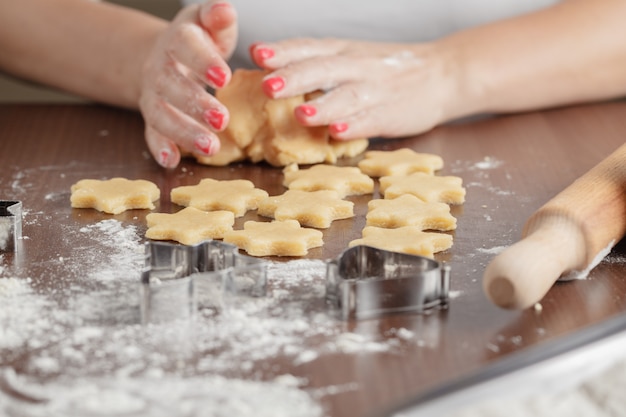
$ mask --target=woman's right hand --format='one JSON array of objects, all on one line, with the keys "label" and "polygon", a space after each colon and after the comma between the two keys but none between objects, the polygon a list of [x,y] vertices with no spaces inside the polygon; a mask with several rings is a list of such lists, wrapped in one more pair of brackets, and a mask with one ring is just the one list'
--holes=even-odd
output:
[{"label": "woman's right hand", "polygon": [[149,150],[157,162],[164,167],[171,168],[178,166],[182,152],[206,156],[215,154],[220,149],[220,142],[215,132],[222,130],[227,125],[229,118],[228,110],[207,91],[207,86],[216,89],[223,87],[230,81],[232,74],[226,62],[234,50],[237,39],[237,15],[231,4],[222,0],[212,0],[200,5],[189,6],[179,13],[164,32],[160,34],[144,62],[140,90],[139,107],[145,121],[145,137]]}]

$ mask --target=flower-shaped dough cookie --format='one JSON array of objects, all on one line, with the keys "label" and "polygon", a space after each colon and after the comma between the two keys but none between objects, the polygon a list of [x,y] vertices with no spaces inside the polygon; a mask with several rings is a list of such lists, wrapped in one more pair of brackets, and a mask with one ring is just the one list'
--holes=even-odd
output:
[{"label": "flower-shaped dough cookie", "polygon": [[364,159],[359,162],[358,165],[362,172],[372,177],[377,177],[397,175],[408,175],[417,172],[423,172],[431,175],[436,171],[442,169],[444,164],[443,159],[438,155],[423,153],[418,153],[408,148],[404,148],[393,151],[369,151],[365,153]]},{"label": "flower-shaped dough cookie", "polygon": [[366,225],[387,228],[396,228],[406,226],[414,226],[418,227],[422,230],[434,230],[447,231],[456,229],[456,219],[450,213],[450,205],[436,202],[432,203],[425,202],[411,194],[406,194],[393,199],[379,199],[371,200],[368,204],[368,212],[366,216]]},{"label": "flower-shaped dough cookie", "polygon": [[157,240],[173,240],[186,245],[193,245],[206,240],[223,238],[225,233],[232,230],[234,222],[234,213],[222,210],[218,211],[207,212],[191,207],[187,207],[178,212],[173,214],[163,213],[151,213],[146,216],[148,228],[145,236],[150,239]]},{"label": "flower-shaped dough cookie", "polygon": [[384,198],[391,199],[398,197],[405,194],[411,194],[416,196],[426,202],[440,202],[450,204],[462,204],[465,200],[466,190],[462,187],[462,178],[454,176],[435,176],[422,173],[416,173],[406,176],[389,176],[381,177],[379,181],[380,185],[380,192],[384,194]]},{"label": "flower-shaped dough cookie", "polygon": [[343,167],[331,165],[320,164],[315,165],[308,169],[300,170],[297,165],[290,165],[283,170],[284,176],[284,180],[283,184],[290,189],[306,191],[331,190],[336,190],[340,198],[351,195],[360,195],[373,193],[374,187],[374,181],[368,176],[362,173],[358,167]]},{"label": "flower-shaped dough cookie", "polygon": [[321,246],[323,243],[321,231],[307,228],[302,228],[297,220],[287,220],[283,221],[261,222],[250,221],[244,222],[244,230],[237,230],[226,233],[224,237],[223,241],[237,246],[253,256],[303,256],[308,253],[308,249]]},{"label": "flower-shaped dough cookie", "polygon": [[176,187],[170,191],[171,201],[179,205],[197,208],[204,211],[225,210],[233,212],[236,217],[241,217],[249,210],[253,210],[257,208],[258,202],[264,198],[268,197],[268,193],[261,189],[255,188],[254,184],[250,181],[241,179],[237,180],[226,180],[222,181],[211,179],[203,179],[197,185]]},{"label": "flower-shaped dough cookie", "polygon": [[93,208],[102,212],[113,214],[118,214],[131,209],[155,209],[153,202],[159,199],[160,195],[160,189],[153,183],[146,180],[130,180],[118,177],[107,180],[83,179],[71,186],[71,207],[78,208]]},{"label": "flower-shaped dough cookie", "polygon": [[323,190],[310,192],[297,190],[287,190],[283,195],[267,197],[259,202],[258,210],[258,214],[267,217],[272,217],[277,220],[286,220],[291,219],[296,220],[302,225],[317,228],[328,228],[334,220],[349,218],[354,216],[353,208],[354,203],[339,198],[337,192],[332,190]]},{"label": "flower-shaped dough cookie", "polygon": [[349,243],[350,247],[361,245],[370,246],[386,250],[424,256],[432,258],[435,253],[449,249],[452,245],[452,236],[444,233],[426,232],[415,226],[406,226],[394,229],[389,229],[370,226],[366,226],[362,232],[362,238],[354,240]]}]

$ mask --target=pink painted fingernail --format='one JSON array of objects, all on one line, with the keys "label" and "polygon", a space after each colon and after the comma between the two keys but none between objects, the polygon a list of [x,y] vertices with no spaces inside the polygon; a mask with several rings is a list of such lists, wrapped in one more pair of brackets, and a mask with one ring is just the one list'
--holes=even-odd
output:
[{"label": "pink painted fingernail", "polygon": [[346,123],[334,123],[330,125],[329,126],[329,130],[333,133],[342,133],[348,130],[348,124]]},{"label": "pink painted fingernail", "polygon": [[306,117],[311,117],[316,115],[317,111],[315,107],[310,105],[301,105],[296,108],[296,112],[301,116]]},{"label": "pink painted fingernail", "polygon": [[248,51],[250,55],[252,55],[254,54],[254,50],[262,44],[261,42],[255,42],[251,44],[250,44],[248,48]]},{"label": "pink painted fingernail", "polygon": [[259,47],[254,50],[255,57],[259,60],[263,61],[264,60],[269,59],[275,56],[275,53],[273,49],[266,47]]},{"label": "pink painted fingernail", "polygon": [[283,89],[285,85],[285,82],[283,78],[279,77],[274,77],[272,78],[266,79],[263,83],[263,88],[266,94],[270,95]]},{"label": "pink painted fingernail", "polygon": [[217,66],[213,66],[208,69],[206,75],[209,80],[217,87],[220,88],[224,86],[226,81],[226,73],[221,67]]},{"label": "pink painted fingernail", "polygon": [[214,129],[218,130],[222,129],[225,117],[223,113],[217,109],[211,109],[204,112],[203,117]]},{"label": "pink painted fingernail", "polygon": [[159,162],[161,166],[165,167],[169,167],[169,161],[172,154],[172,151],[168,148],[163,148],[159,153]]},{"label": "pink painted fingernail", "polygon": [[196,138],[194,142],[194,148],[206,155],[213,155],[216,151],[216,145],[215,147],[216,142],[209,137],[204,135],[201,135]]}]

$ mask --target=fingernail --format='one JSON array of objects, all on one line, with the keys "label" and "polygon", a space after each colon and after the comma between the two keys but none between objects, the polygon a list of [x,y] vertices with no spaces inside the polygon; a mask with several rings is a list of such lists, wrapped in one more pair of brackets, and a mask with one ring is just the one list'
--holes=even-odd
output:
[{"label": "fingernail", "polygon": [[311,117],[316,115],[317,111],[315,107],[310,105],[301,105],[296,108],[296,113],[297,111],[299,115],[306,117]]},{"label": "fingernail", "polygon": [[262,61],[274,57],[275,53],[273,49],[266,47],[259,47],[254,49],[254,54],[257,59]]},{"label": "fingernail", "polygon": [[250,44],[248,48],[248,51],[250,55],[253,55],[255,50],[258,46],[259,46],[263,44],[260,42],[255,42],[251,44]]},{"label": "fingernail", "polygon": [[225,117],[223,113],[216,109],[211,109],[204,112],[203,116],[206,122],[210,124],[213,128],[217,130],[221,130],[224,122],[224,117]]},{"label": "fingernail", "polygon": [[226,73],[221,67],[217,66],[213,66],[208,69],[206,75],[209,80],[218,87],[224,87],[226,80]]},{"label": "fingernail", "polygon": [[159,162],[161,166],[165,167],[169,167],[169,161],[172,154],[172,151],[168,148],[164,148],[160,151],[159,156]]},{"label": "fingernail", "polygon": [[267,79],[263,82],[263,88],[266,93],[270,95],[283,89],[285,85],[285,81],[280,77],[275,77]]},{"label": "fingernail", "polygon": [[194,147],[199,151],[206,155],[211,155],[215,153],[217,149],[215,145],[217,142],[209,137],[204,135],[201,135],[196,138],[194,142]]},{"label": "fingernail", "polygon": [[341,133],[345,132],[348,128],[348,124],[346,123],[334,123],[330,125],[329,126],[329,130],[333,133]]}]

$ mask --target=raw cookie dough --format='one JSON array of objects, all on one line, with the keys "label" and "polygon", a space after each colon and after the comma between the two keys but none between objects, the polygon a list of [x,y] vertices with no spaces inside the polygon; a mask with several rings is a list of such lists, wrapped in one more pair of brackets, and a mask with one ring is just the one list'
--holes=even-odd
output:
[{"label": "raw cookie dough", "polygon": [[317,228],[328,228],[334,220],[350,218],[354,216],[353,208],[355,203],[341,199],[335,190],[323,190],[310,192],[298,190],[288,190],[283,195],[267,197],[259,202],[257,213],[262,216],[271,217],[277,220],[286,220],[291,219],[296,220],[302,225]]},{"label": "raw cookie dough", "polygon": [[268,73],[263,71],[238,69],[233,74],[231,81],[227,86],[216,91],[216,98],[228,108],[230,115],[230,121],[224,130],[217,133],[222,143],[221,151],[211,157],[195,156],[200,163],[211,165],[226,165],[232,162],[248,159],[254,162],[266,161],[275,166],[285,166],[292,163],[300,164],[335,163],[338,158],[355,156],[363,152],[368,146],[368,139],[359,139],[345,142],[332,140],[329,136],[327,126],[305,127],[295,119],[294,109],[309,98],[302,95],[281,99],[270,99],[262,92],[262,79]]},{"label": "raw cookie dough", "polygon": [[237,180],[225,180],[221,181],[208,178],[200,181],[197,185],[189,186],[181,186],[172,189],[170,195],[172,202],[182,206],[194,207],[204,211],[225,210],[233,212],[236,217],[242,217],[247,211],[256,209],[260,200],[268,197],[268,193],[261,189],[255,188],[254,184],[250,181],[241,179]]},{"label": "raw cookie dough", "polygon": [[145,235],[147,238],[155,240],[173,240],[186,245],[193,245],[206,240],[223,238],[224,234],[229,231],[232,231],[235,219],[233,212],[224,210],[208,212],[197,209],[193,207],[187,207],[174,214],[160,213],[151,213],[146,216],[148,228]]},{"label": "raw cookie dough", "polygon": [[368,204],[368,212],[366,216],[366,225],[387,228],[396,228],[406,226],[414,226],[418,227],[422,230],[431,230],[448,231],[456,229],[456,218],[450,214],[450,207],[448,204],[435,202],[431,203],[425,202],[411,194],[406,194],[393,199],[379,199],[371,200]]},{"label": "raw cookie dough", "polygon": [[297,220],[287,220],[283,221],[261,222],[249,221],[245,222],[242,230],[231,231],[225,234],[223,242],[235,245],[244,250],[250,255],[255,256],[303,256],[308,253],[308,249],[322,246],[323,242],[322,237],[322,232],[316,229],[302,228]]},{"label": "raw cookie dough", "polygon": [[131,209],[149,209],[151,210],[155,208],[153,202],[159,199],[160,195],[160,189],[153,183],[146,180],[129,180],[125,178],[117,177],[107,180],[84,179],[79,181],[71,186],[71,207],[76,208],[93,208],[102,212],[113,214],[118,214]]},{"label": "raw cookie dough", "polygon": [[417,172],[421,172],[432,175],[436,171],[442,169],[444,165],[443,159],[438,155],[423,153],[418,153],[408,148],[404,148],[393,151],[369,151],[365,153],[364,159],[359,162],[358,165],[362,172],[372,177],[377,177],[397,175],[408,175]]},{"label": "raw cookie dough", "polygon": [[361,172],[359,168],[355,167],[342,167],[322,164],[313,166],[307,169],[301,170],[294,164],[286,167],[283,171],[284,177],[283,185],[290,189],[306,191],[331,190],[335,190],[341,198],[351,195],[360,195],[373,193],[374,187],[374,180]]},{"label": "raw cookie dough", "polygon": [[454,176],[435,176],[417,172],[407,176],[387,176],[379,178],[380,192],[383,193],[385,199],[392,199],[405,194],[411,194],[416,196],[426,202],[440,202],[450,204],[462,204],[465,200],[466,190],[462,187],[462,178]]},{"label": "raw cookie dough", "polygon": [[415,226],[406,226],[394,229],[389,229],[370,226],[366,226],[362,232],[362,238],[354,240],[349,243],[349,247],[360,245],[366,245],[386,250],[424,256],[432,259],[435,253],[449,249],[452,245],[452,236],[444,233],[426,232]]}]

